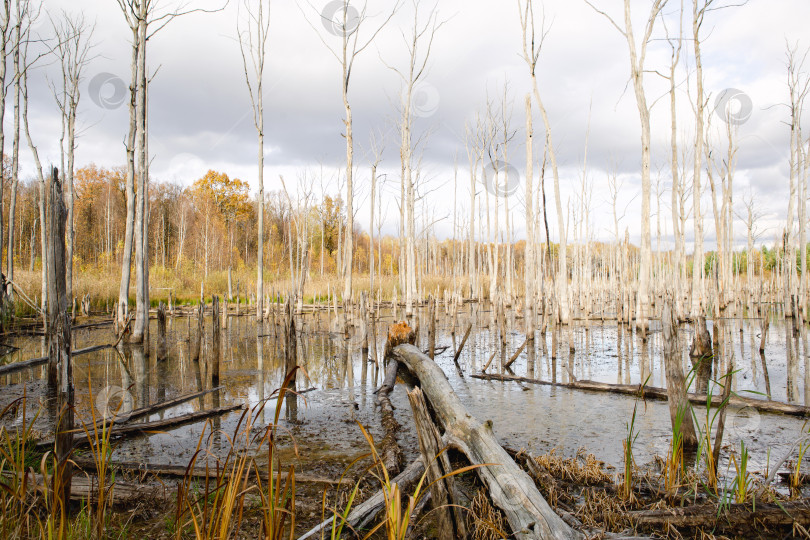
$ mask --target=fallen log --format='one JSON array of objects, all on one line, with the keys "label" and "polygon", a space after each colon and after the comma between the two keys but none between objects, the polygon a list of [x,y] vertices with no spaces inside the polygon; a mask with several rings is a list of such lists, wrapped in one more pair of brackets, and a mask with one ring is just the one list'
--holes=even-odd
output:
[{"label": "fallen log", "polygon": [[[347,517],[345,530],[349,528],[358,531],[368,526],[385,507],[385,497],[384,492],[380,490],[367,500],[353,508]],[[408,466],[397,476],[389,481],[392,485],[397,484],[402,493],[409,493],[416,484],[422,477],[425,471],[425,465],[423,460],[420,456]],[[329,537],[334,519],[331,516],[298,538],[298,540],[303,540],[314,537],[321,538],[321,534],[325,538]]]},{"label": "fallen log", "polygon": [[397,442],[397,433],[401,427],[394,417],[394,409],[389,397],[390,392],[396,384],[398,365],[396,361],[390,361],[390,352],[394,346],[404,343],[413,343],[415,339],[415,334],[405,323],[393,324],[389,329],[387,341],[385,347],[385,375],[383,383],[377,393],[377,400],[381,409],[381,421],[384,432],[381,451],[381,458],[384,466],[390,475],[396,475],[399,471],[401,460],[401,450]]},{"label": "fallen log", "polygon": [[653,528],[659,530],[667,530],[671,527],[684,528],[710,528],[716,533],[731,529],[749,529],[758,527],[780,527],[791,526],[797,523],[803,526],[810,524],[810,505],[805,501],[786,502],[776,505],[758,503],[754,506],[750,504],[731,504],[720,510],[713,504],[653,510],[631,511],[628,515],[641,528]]},{"label": "fallen log", "polygon": [[[108,487],[110,491],[108,495],[113,505],[121,505],[129,503],[141,504],[146,500],[170,500],[174,492],[163,485],[153,484],[127,483],[117,481]],[[98,482],[95,477],[74,473],[71,480],[71,487],[70,500],[77,501],[88,501],[92,503],[97,502],[99,490]],[[47,484],[41,474],[28,473],[28,489],[43,492],[47,490]]]},{"label": "fallen log", "polygon": [[440,424],[445,430],[444,439],[464,453],[473,465],[485,465],[475,469],[487,487],[492,500],[504,513],[515,537],[519,539],[544,538],[585,538],[582,534],[574,530],[555,513],[537,489],[529,475],[515,463],[494,436],[491,422],[481,423],[469,414],[453,390],[440,367],[412,345],[404,344],[393,349],[393,358],[400,362],[416,377]]},{"label": "fallen log", "polygon": [[102,419],[81,428],[74,429],[73,432],[81,432],[85,431],[92,432],[93,430],[103,428],[105,424],[109,427],[117,424],[120,425],[126,422],[138,419],[184,403],[224,388],[224,386],[218,386],[218,387],[189,394],[182,395],[176,398],[130,411],[113,411],[113,417],[106,419]]},{"label": "fallen log", "polygon": [[[209,466],[208,470],[203,466],[197,466],[191,469],[183,465],[153,464],[134,462],[113,462],[108,465],[111,470],[118,471],[136,472],[140,474],[164,477],[183,478],[187,476],[195,478],[213,478],[217,476],[216,466]],[[335,480],[330,478],[296,473],[295,478],[296,483],[314,483],[334,485],[346,484],[349,480]],[[87,459],[80,459],[74,458],[74,462],[82,471],[95,473],[98,469],[95,461]],[[273,477],[286,480],[288,472],[282,471],[273,471]],[[268,471],[260,468],[259,474],[263,482],[268,480]],[[220,478],[227,478],[231,476],[231,472],[220,469],[219,474]],[[256,469],[251,467],[249,471],[249,478],[256,478]]]},{"label": "fallen log", "polygon": [[[199,411],[156,421],[122,425],[118,426],[113,426],[110,431],[110,437],[122,437],[126,436],[137,435],[171,429],[190,423],[194,423],[208,418],[221,415],[235,410],[244,408],[245,404],[235,404],[229,406],[221,407],[205,411]],[[87,434],[82,434],[74,437],[74,446],[86,444],[89,442]],[[37,443],[38,448],[46,447],[53,444],[53,440],[45,440]]]},{"label": "fallen log", "polygon": [[453,362],[458,365],[458,360],[464,347],[472,329],[472,323],[469,323],[461,342],[459,346],[454,355]]},{"label": "fallen log", "polygon": [[508,369],[517,359],[526,346],[528,342],[528,336],[527,338],[514,354],[512,356],[510,359],[504,366],[505,369]]},{"label": "fallen log", "polygon": [[112,318],[108,320],[104,320],[77,325],[73,325],[71,329],[73,331],[81,329],[93,329],[112,325],[114,321]]},{"label": "fallen log", "polygon": [[[489,366],[492,362],[497,354],[498,350],[495,350],[491,355],[489,359],[486,363],[482,369],[482,373],[486,372]],[[475,377],[475,375],[472,376]]]},{"label": "fallen log", "polygon": [[389,474],[395,475],[399,469],[401,458],[401,451],[397,442],[396,434],[401,427],[394,417],[394,410],[389,397],[389,393],[395,386],[397,374],[397,362],[387,362],[384,381],[378,393],[377,400],[380,406],[382,419],[381,421],[384,432],[381,453],[381,458],[384,466]]},{"label": "fallen log", "polygon": [[[615,384],[586,380],[569,383],[558,383],[516,376],[480,373],[471,376],[478,379],[505,382],[514,382],[559,387],[598,392],[609,392],[647,399],[667,400],[667,394],[666,389],[655,387],[636,385]],[[731,396],[728,401],[729,406],[742,408],[750,407],[760,412],[764,412],[802,417],[810,417],[810,407],[785,403],[781,402],[736,396]],[[707,405],[708,395],[691,393],[687,395],[690,402],[699,405]],[[721,395],[713,395],[711,402],[713,407],[719,406],[723,400]]]},{"label": "fallen log", "polygon": [[[29,368],[35,367],[46,364],[48,361],[48,356],[44,357],[40,357],[0,366],[0,376],[17,372]],[[113,348],[111,344],[105,344],[103,345],[98,345],[72,351],[71,357],[74,357],[90,353],[109,348]]]}]

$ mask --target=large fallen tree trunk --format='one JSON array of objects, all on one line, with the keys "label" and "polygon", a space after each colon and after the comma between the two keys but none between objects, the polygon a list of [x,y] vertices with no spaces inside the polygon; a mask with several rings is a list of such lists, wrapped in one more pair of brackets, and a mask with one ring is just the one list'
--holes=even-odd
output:
[{"label": "large fallen tree trunk", "polygon": [[[558,383],[516,376],[488,374],[473,374],[472,378],[505,382],[513,382],[561,387],[581,390],[622,394],[637,397],[642,396],[646,399],[667,400],[667,390],[662,388],[637,385],[613,384],[587,380],[568,383]],[[728,398],[728,406],[743,408],[750,407],[760,412],[777,413],[802,417],[810,417],[810,407],[760,399],[732,396]],[[691,393],[687,395],[690,402],[697,405],[707,405],[708,395]],[[713,407],[719,406],[723,401],[723,395],[714,395],[711,402]]]},{"label": "large fallen tree trunk", "polygon": [[469,414],[451,387],[441,368],[410,343],[394,347],[392,356],[407,368],[419,381],[422,389],[434,412],[441,427],[445,430],[444,439],[464,453],[473,465],[484,465],[476,470],[489,491],[491,499],[503,511],[516,538],[522,539],[547,538],[584,538],[582,534],[574,530],[557,515],[544,499],[527,473],[516,464],[495,438],[491,422],[481,423]]}]

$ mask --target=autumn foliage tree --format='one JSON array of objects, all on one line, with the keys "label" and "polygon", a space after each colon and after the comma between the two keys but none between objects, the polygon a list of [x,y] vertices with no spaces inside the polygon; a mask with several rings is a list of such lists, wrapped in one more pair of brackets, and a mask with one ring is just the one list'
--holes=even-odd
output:
[{"label": "autumn foliage tree", "polygon": [[245,182],[236,178],[231,179],[227,174],[209,170],[204,176],[196,181],[190,189],[191,195],[198,213],[204,218],[204,247],[205,260],[204,271],[207,278],[213,238],[215,234],[221,241],[219,245],[226,244],[229,264],[232,259],[233,251],[233,232],[234,224],[244,219],[252,213],[252,208],[249,197],[249,185]]}]

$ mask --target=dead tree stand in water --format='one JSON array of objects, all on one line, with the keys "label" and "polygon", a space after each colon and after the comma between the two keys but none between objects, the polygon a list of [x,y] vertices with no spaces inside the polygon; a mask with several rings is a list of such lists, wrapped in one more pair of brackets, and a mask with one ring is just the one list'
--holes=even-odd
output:
[{"label": "dead tree stand in water", "polygon": [[49,391],[53,394],[51,399],[55,399],[55,449],[56,467],[53,475],[52,494],[55,502],[54,511],[60,513],[59,519],[60,527],[65,527],[67,515],[66,503],[70,500],[72,467],[70,456],[73,444],[73,406],[74,394],[71,355],[71,326],[66,289],[65,233],[67,213],[63,198],[62,188],[58,175],[58,169],[53,168],[47,204],[48,260],[48,335],[49,357],[48,373]]}]

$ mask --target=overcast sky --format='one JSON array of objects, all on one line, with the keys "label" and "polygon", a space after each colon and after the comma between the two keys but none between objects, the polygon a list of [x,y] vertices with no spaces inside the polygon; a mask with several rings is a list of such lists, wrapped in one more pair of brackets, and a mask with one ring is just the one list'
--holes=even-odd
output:
[{"label": "overcast sky", "polygon": [[[545,1],[543,6],[550,29],[538,66],[540,89],[550,117],[563,188],[563,206],[577,206],[588,128],[587,177],[592,186],[590,224],[593,238],[614,238],[606,172],[616,169],[622,181],[622,235],[625,227],[636,241],[640,226],[640,128],[632,87],[628,85],[629,63],[626,41],[612,25],[580,0]],[[149,71],[157,73],[150,87],[149,146],[152,178],[190,184],[211,168],[257,185],[257,143],[237,37],[237,21],[245,6],[233,0],[221,13],[189,15],[175,20],[148,42]],[[436,235],[452,236],[454,162],[458,160],[458,212],[468,217],[470,175],[464,145],[464,127],[491,99],[500,100],[506,84],[515,135],[507,158],[523,176],[525,169],[523,97],[532,89],[523,58],[516,0],[440,0],[437,5],[440,20],[446,20],[435,39],[427,73],[416,97],[420,114],[415,123],[415,132],[425,138],[420,180],[429,222],[437,218]],[[806,49],[810,3],[805,0],[751,0],[747,5],[707,14],[703,52],[705,87],[712,105],[725,89],[738,89],[751,103],[750,117],[736,129],[739,146],[734,205],[741,210],[744,194],[754,194],[761,210],[762,242],[770,243],[784,218],[788,191],[788,144],[785,40]],[[281,190],[280,173],[292,189],[304,173],[314,178],[318,192],[321,174],[329,192],[337,192],[340,166],[345,159],[339,65],[319,36],[336,48],[340,38],[329,34],[319,18],[328,1],[287,0],[272,2],[268,62],[265,75],[265,189]],[[79,113],[80,136],[76,165],[122,166],[128,117],[123,91],[129,83],[130,34],[116,0],[44,0],[44,12],[55,18],[64,10],[82,13],[95,24],[93,58],[86,68]],[[398,216],[399,137],[395,126],[401,81],[388,66],[404,66],[407,60],[402,34],[413,20],[412,2],[408,1],[356,62],[349,92],[354,119],[357,170],[357,220],[368,230],[369,141],[372,130],[386,135],[386,154],[380,170],[386,175],[385,231],[394,232]],[[669,184],[669,105],[666,82],[654,73],[645,74],[648,102],[653,104],[653,183],[660,173],[662,247],[670,246]],[[58,163],[59,115],[46,81],[56,77],[57,65],[44,65],[31,74],[31,131],[44,162]],[[686,78],[695,65],[690,52],[680,68],[679,143],[691,146],[694,127]],[[669,48],[659,21],[647,55],[647,70],[668,70]],[[648,0],[632,0],[635,30],[640,34],[651,4]],[[383,19],[392,1],[370,1],[368,27]],[[707,241],[714,243],[709,194],[703,200]],[[676,33],[679,1],[671,0],[666,10],[670,32]],[[515,195],[508,202],[521,213],[514,219],[518,235],[522,234],[523,196]],[[621,0],[595,0],[599,7],[620,18]],[[721,117],[712,116],[718,147],[727,145],[720,135]],[[23,175],[30,176],[33,172],[27,149],[23,157]],[[50,24],[44,15],[35,30],[47,36]],[[193,6],[214,8],[216,0],[194,0]],[[744,243],[744,225],[735,223],[738,244]],[[177,0],[158,0],[164,10],[177,5]],[[556,236],[556,219],[550,198],[552,236]],[[535,130],[542,130],[541,117],[535,112]],[[547,194],[551,197],[551,176],[547,176]],[[424,12],[434,4],[423,1]]]}]

